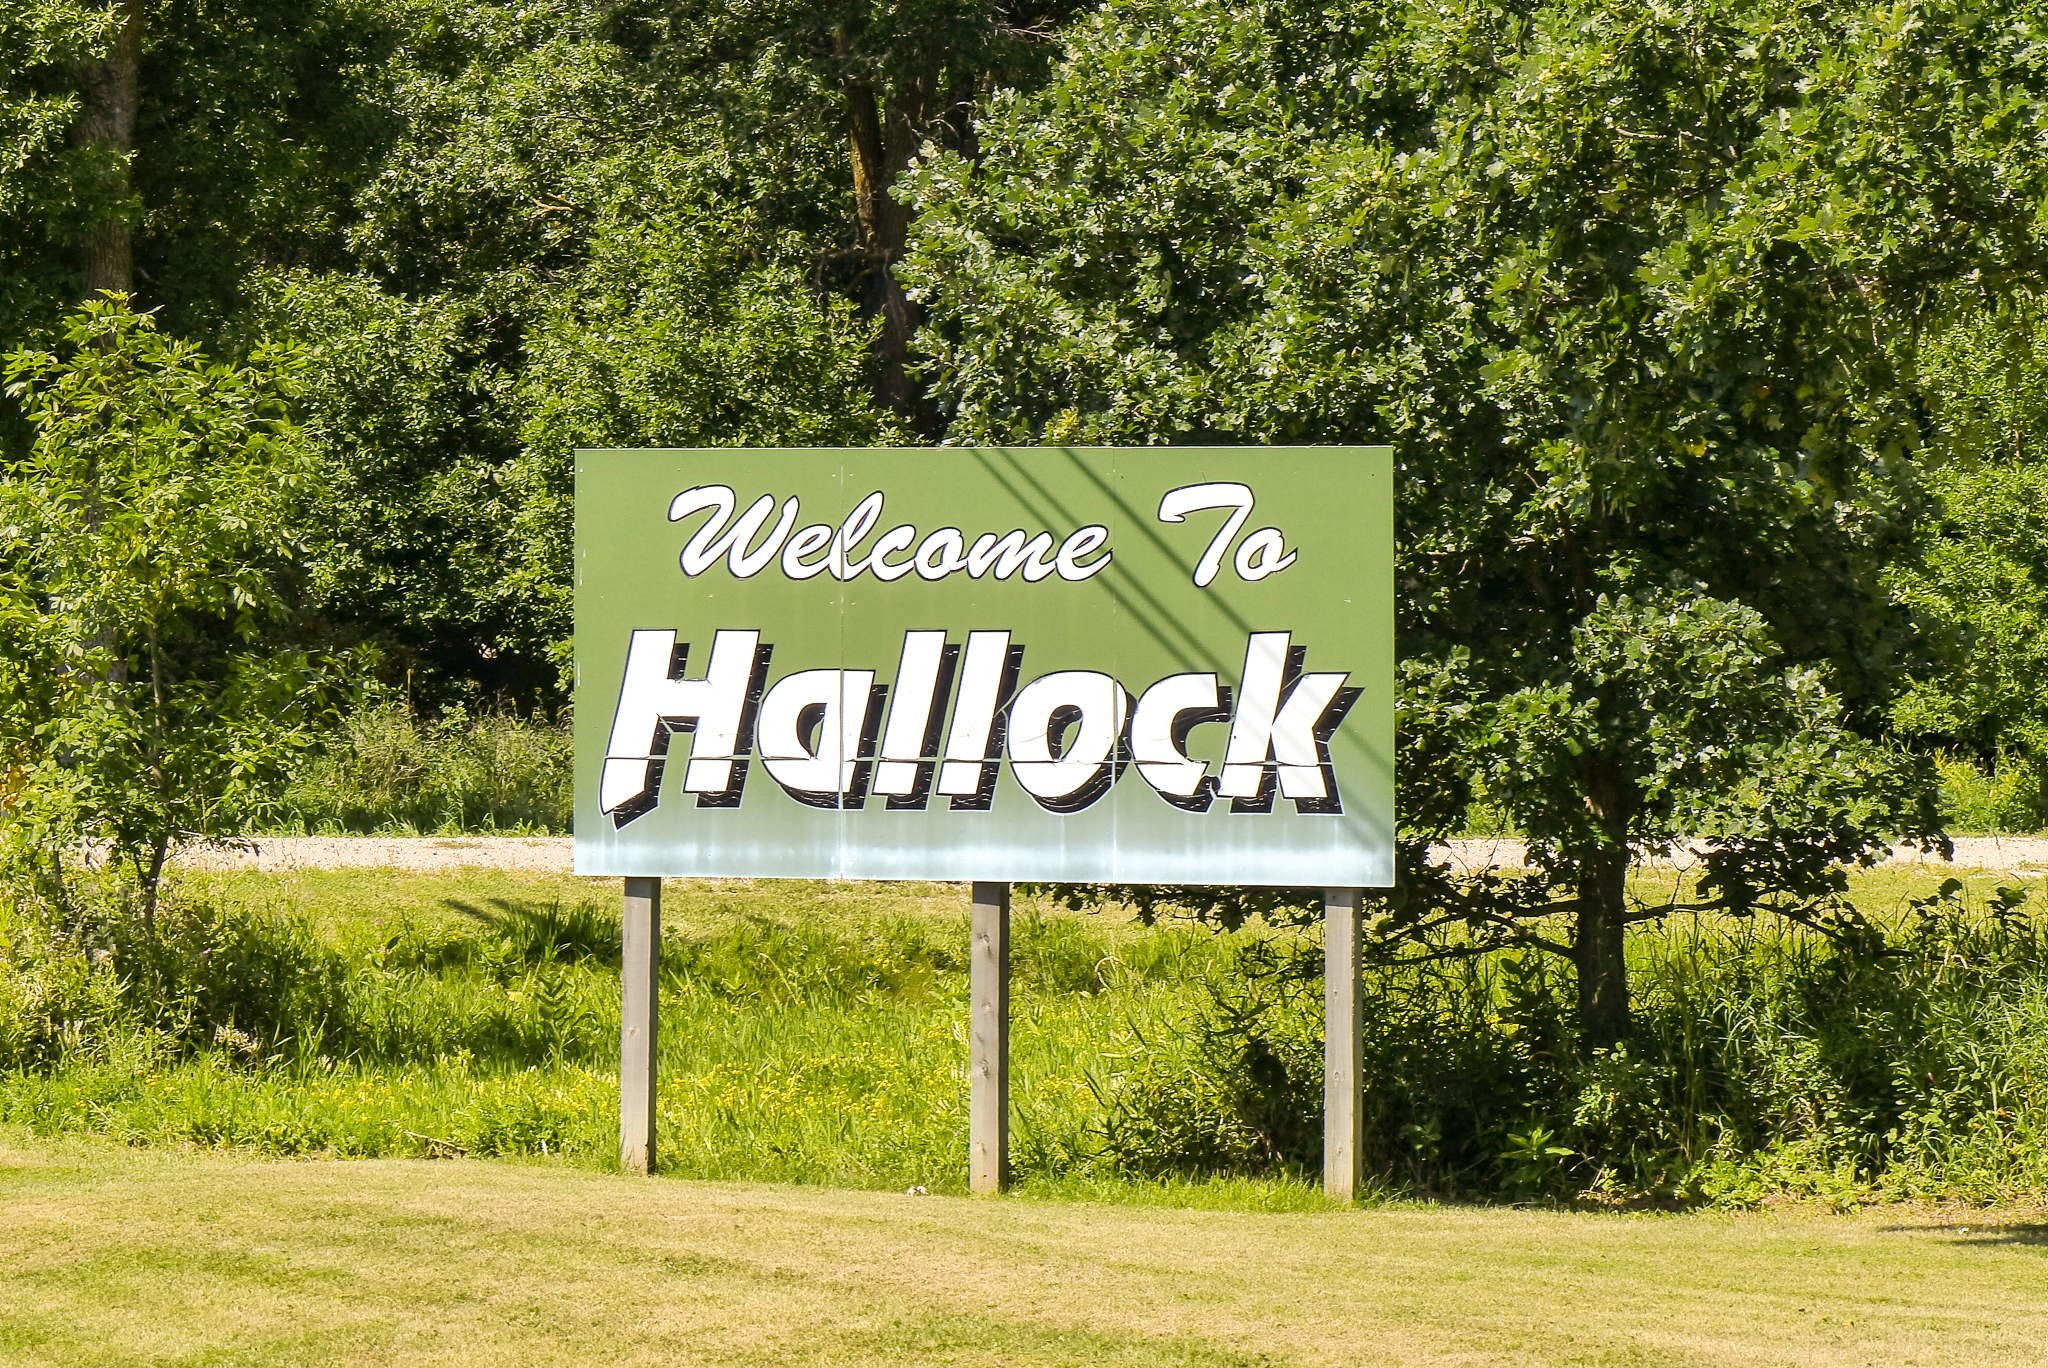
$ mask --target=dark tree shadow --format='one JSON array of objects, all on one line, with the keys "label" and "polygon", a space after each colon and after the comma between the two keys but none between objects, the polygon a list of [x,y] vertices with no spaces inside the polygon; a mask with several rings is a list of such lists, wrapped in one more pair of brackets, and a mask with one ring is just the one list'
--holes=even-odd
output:
[{"label": "dark tree shadow", "polygon": [[1882,1227],[1883,1233],[1902,1233],[1949,1237],[1948,1243],[1969,1246],[2048,1246],[2048,1221],[1962,1223],[1961,1222],[1920,1225],[1901,1224]]},{"label": "dark tree shadow", "polygon": [[622,930],[617,914],[590,902],[566,905],[558,899],[542,903],[500,898],[484,899],[481,903],[451,898],[443,900],[443,906],[493,932],[526,964],[573,963],[589,960],[616,966],[622,958]]}]

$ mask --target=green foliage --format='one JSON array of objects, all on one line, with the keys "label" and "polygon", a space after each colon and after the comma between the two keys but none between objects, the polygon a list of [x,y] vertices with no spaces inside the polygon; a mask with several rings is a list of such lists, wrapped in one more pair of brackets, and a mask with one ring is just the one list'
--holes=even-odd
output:
[{"label": "green foliage", "polygon": [[[1591,1],[1423,12],[1368,0],[1294,0],[1253,10],[1158,0],[1078,15],[1068,5],[825,5],[347,0],[147,4],[132,202],[99,203],[108,152],[71,145],[78,61],[105,49],[116,14],[102,5],[0,4],[0,347],[51,344],[77,293],[80,226],[116,212],[133,220],[139,289],[172,331],[233,355],[265,336],[307,341],[314,359],[298,403],[322,462],[309,568],[332,641],[372,640],[430,704],[490,695],[558,704],[568,390],[601,406],[616,440],[893,440],[871,401],[879,320],[902,333],[889,276],[913,216],[925,222],[904,277],[923,291],[935,325],[883,349],[927,351],[958,440],[1395,440],[1403,450],[1404,648],[1434,660],[1463,644],[1488,692],[1554,681],[1570,634],[1600,596],[1683,578],[1762,612],[1793,663],[1831,661],[1857,726],[1868,729],[1921,644],[1877,583],[1922,512],[1909,469],[1914,453],[2023,455],[2036,425],[2030,295],[2039,71],[2030,12],[1996,22],[1955,7],[1799,12],[1700,0],[1645,13]],[[2004,549],[1962,555],[1955,587],[1901,592],[1946,651],[1900,724],[1988,760],[2025,703],[2024,607],[1986,597],[2024,564],[2019,538],[1959,527],[1937,538]],[[874,107],[881,169],[862,192],[848,151],[857,93]],[[20,451],[27,433],[7,411],[0,441]],[[590,336],[619,338],[610,357],[582,357]],[[1945,493],[1952,512],[1980,500],[1967,483]],[[691,318],[664,339],[649,310]]]},{"label": "green foliage", "polygon": [[1323,1052],[1319,1022],[1320,982],[1303,971],[1303,946],[1250,939],[1234,944],[1201,980],[1191,1013],[1173,1022],[1131,1016],[1128,1048],[1109,1053],[1089,1081],[1100,1112],[1099,1134],[1064,1159],[1128,1176],[1193,1178],[1216,1172],[1313,1172],[1321,1162]]},{"label": "green foliage", "polygon": [[9,1068],[49,1067],[112,1050],[138,1051],[163,1067],[214,1052],[241,1066],[329,1069],[337,1059],[396,1065],[469,1051],[529,1064],[563,1052],[577,1060],[601,1059],[616,1040],[616,991],[607,1021],[602,988],[590,971],[618,964],[618,924],[587,906],[489,904],[467,910],[472,926],[454,931],[407,922],[355,927],[343,943],[330,942],[304,916],[273,910],[224,907],[173,894],[154,934],[144,933],[108,902],[83,897],[69,914],[20,908],[10,929],[8,968],[18,1005],[7,1028]]},{"label": "green foliage", "polygon": [[1511,1194],[1538,1194],[1555,1185],[1555,1176],[1562,1166],[1561,1161],[1574,1155],[1569,1148],[1551,1143],[1556,1134],[1547,1127],[1537,1123],[1521,1134],[1509,1133],[1506,1147],[1499,1158],[1509,1166],[1504,1186]]},{"label": "green foliage", "polygon": [[2041,763],[2032,757],[2001,753],[1988,768],[1969,756],[1937,752],[1933,760],[1940,778],[1942,807],[1945,824],[1954,831],[1973,834],[2034,833],[2043,826],[2042,791],[2044,778]]},{"label": "green foliage", "polygon": [[523,499],[514,530],[521,550],[518,568],[506,582],[550,629],[550,650],[566,689],[572,666],[569,653],[574,451],[577,447],[902,445],[909,433],[894,417],[864,401],[866,350],[875,327],[857,322],[845,301],[816,298],[805,286],[800,242],[767,233],[749,214],[715,203],[691,210],[677,204],[658,227],[621,219],[605,224],[592,243],[590,264],[533,327],[522,377],[524,455],[512,478]]},{"label": "green foliage", "polygon": [[[1872,959],[1794,930],[1766,933],[1692,922],[1635,941],[1633,970],[1639,983],[1638,1028],[1632,1041],[1583,1059],[1572,1047],[1570,992],[1538,955],[1367,970],[1367,1168],[1386,1188],[1453,1197],[1641,1199],[1752,1202],[1777,1191],[1851,1199],[1945,1195],[1979,1198],[2033,1189],[2044,1173],[2034,1109],[2042,1012],[2038,924],[2018,913],[2017,896],[1968,909],[1952,889],[1925,900],[1888,955]],[[1268,1040],[1292,1041],[1305,1068],[1319,1060],[1320,998],[1309,981],[1293,992],[1263,990],[1259,1011],[1193,1046],[1160,1040],[1111,1079],[1098,1162],[1131,1174],[1256,1167],[1264,1158],[1242,1117],[1273,1094],[1237,1062]],[[1245,981],[1218,975],[1200,987],[1210,1001],[1245,1001]],[[1283,1126],[1314,1128],[1320,1099],[1311,1087]],[[1218,1023],[1213,1005],[1194,1020]]]},{"label": "green foliage", "polygon": [[[1927,761],[1853,732],[1817,668],[1782,667],[1758,612],[1682,588],[1603,597],[1577,629],[1558,679],[1489,698],[1476,682],[1469,651],[1456,647],[1444,662],[1408,660],[1402,670],[1398,724],[1405,790],[1398,886],[1368,903],[1370,950],[1388,960],[1466,957],[1519,946],[1576,956],[1593,901],[1612,893],[1616,926],[1690,913],[1770,911],[1858,942],[1880,934],[1847,901],[1847,868],[1871,865],[1900,837],[1939,842],[1940,817]],[[1234,929],[1252,918],[1303,926],[1321,918],[1320,897],[1292,889],[1153,889],[1094,884],[1059,891],[1067,907],[1129,903],[1147,920],[1183,912]],[[1430,854],[1433,845],[1464,834],[1476,795],[1482,793],[1527,840],[1527,869],[1460,876]],[[1699,861],[1701,876],[1691,898],[1621,899],[1628,861],[1682,851]]]},{"label": "green foliage", "polygon": [[[559,698],[568,667],[573,450],[579,446],[890,445],[902,431],[859,398],[869,329],[851,320],[848,306],[814,300],[787,252],[741,213],[713,203],[646,225],[631,204],[591,233],[586,264],[553,286],[499,281],[479,296],[397,297],[359,276],[274,276],[260,285],[264,330],[302,341],[313,374],[298,404],[321,474],[305,518],[318,532],[308,559],[318,602],[330,624],[378,643],[392,664],[414,670],[423,700],[448,702],[464,679],[531,702]],[[518,365],[503,359],[505,327],[520,328]]]},{"label": "green foliage", "polygon": [[45,3],[34,6],[10,6],[0,12],[0,147],[5,149],[4,165],[10,175],[0,181],[0,214],[16,214],[37,194],[39,173],[46,175],[76,108],[75,96],[62,88],[61,70],[68,64],[103,53],[119,19],[110,8],[85,4]]},{"label": "green foliage", "polygon": [[812,299],[803,285],[801,243],[775,238],[741,210],[715,203],[693,207],[677,204],[656,224],[621,219],[606,224],[591,244],[591,259],[571,289],[559,294],[529,340],[530,360],[523,377],[529,396],[528,448],[564,460],[576,445],[886,445],[904,435],[894,420],[845,401],[845,390],[859,384],[872,326],[856,322],[843,301]]},{"label": "green foliage", "polygon": [[291,374],[291,358],[266,355],[247,368],[213,364],[116,298],[93,303],[66,321],[66,354],[18,351],[7,360],[9,388],[36,429],[35,444],[0,484],[0,710],[4,710],[7,858],[62,901],[65,860],[94,843],[100,857],[132,872],[148,917],[171,845],[229,836],[271,804],[275,783],[311,740],[334,689],[336,662],[276,645],[275,632],[290,616],[286,581],[297,549],[290,530],[289,502],[306,466],[281,396]]},{"label": "green foliage", "polygon": [[2048,692],[2041,687],[2048,656],[2041,627],[2048,618],[2048,559],[2044,559],[2042,535],[2048,531],[2048,465],[1999,463],[1976,466],[1954,464],[1932,474],[1930,484],[1943,500],[1942,519],[1927,526],[1921,555],[1894,566],[1887,575],[1897,594],[1944,647],[1942,666],[1912,681],[1892,706],[1892,721],[1902,734],[1963,747],[1987,759],[2003,747],[2034,755],[2048,754]]},{"label": "green foliage", "polygon": [[[1762,879],[1807,878],[1816,855],[1855,859],[1889,834],[1928,834],[1930,773],[1841,738],[1875,731],[1913,633],[1880,582],[1923,506],[1912,462],[1924,439],[1925,395],[1888,341],[1961,279],[1992,293],[2028,281],[2040,261],[2031,190],[2042,168],[2028,129],[2048,94],[2031,20],[2001,25],[1963,6],[1812,10],[1703,0],[1650,10],[1601,0],[1427,9],[1349,0],[1244,8],[1125,0],[1066,32],[1067,59],[1046,91],[990,98],[975,159],[929,154],[906,182],[922,216],[905,276],[931,313],[936,385],[960,439],[1033,442],[1388,441],[1396,447],[1399,650],[1416,665],[1467,681],[1455,709],[1485,703],[1490,719],[1403,747],[1402,806],[1418,840],[1469,805],[1472,769],[1538,841],[1562,894],[1540,904],[1574,922],[1567,944],[1587,976],[1587,1044],[1611,1044],[1628,1026],[1613,992],[1626,851],[1695,820],[1724,842],[1731,900]],[[1754,727],[1690,688],[1686,670],[1709,662],[1713,618],[1755,613],[1743,688],[1781,694]],[[1403,880],[1440,915],[1528,913],[1491,878],[1470,886],[1426,869],[1417,845]],[[1655,591],[1671,630],[1607,621]],[[1781,757],[1827,795],[1810,808],[1768,768]],[[1422,692],[1410,721],[1455,721]]]},{"label": "green foliage", "polygon": [[692,149],[678,138],[688,124],[652,106],[641,87],[629,78],[612,47],[589,34],[590,8],[574,0],[535,4],[454,4],[439,0],[410,0],[384,7],[397,31],[377,94],[396,130],[356,201],[358,216],[348,232],[351,258],[357,268],[403,296],[478,294],[494,283],[531,284],[580,264],[594,219],[615,207],[621,194],[660,185],[669,157]]},{"label": "green foliage", "polygon": [[105,55],[121,22],[118,7],[58,0],[0,5],[0,351],[51,335],[74,287],[75,273],[54,256],[85,206],[82,202],[96,178],[102,154],[66,146],[66,136],[81,107],[71,72],[77,63]]},{"label": "green foliage", "polygon": [[[906,6],[847,0],[815,5],[783,3],[750,5],[721,0],[622,0],[610,6],[606,24],[622,46],[682,71],[723,63],[810,68],[820,96],[836,87],[865,82],[897,92],[924,85],[960,98],[973,94],[991,72],[1044,60],[1035,42],[1060,10],[1054,5],[948,0]],[[802,78],[789,71],[781,79],[794,83]]]},{"label": "green foliage", "polygon": [[1889,567],[1886,581],[1932,639],[1938,665],[1911,681],[1891,707],[1892,722],[1901,733],[1992,761],[2004,750],[2035,759],[2048,754],[2048,694],[2040,687],[2045,667],[2042,625],[2048,613],[2048,563],[2043,554],[2044,510],[2048,510],[2048,467],[2039,460],[2044,362],[2036,302],[2024,295],[1998,310],[1959,304],[1946,311],[1915,352],[1938,422],[1937,465],[1928,476],[1929,487],[1941,500],[1940,515],[1922,525],[1918,555]]},{"label": "green foliage", "polygon": [[[1753,1202],[1782,1191],[1849,1201],[1888,1197],[2020,1198],[2048,1187],[2041,926],[2013,891],[1972,903],[1953,885],[1915,902],[1879,957],[1844,949],[1799,929],[1698,918],[1641,935],[1632,944],[1640,1027],[1627,1045],[1584,1058],[1573,1048],[1571,984],[1539,953],[1366,970],[1367,1167],[1381,1191],[1463,1199]],[[141,1143],[184,1142],[347,1154],[564,1153],[603,1163],[615,1148],[618,919],[609,908],[548,897],[453,897],[442,910],[393,915],[369,904],[318,929],[307,913],[172,895],[151,938],[113,906],[83,900],[68,918],[25,907],[0,911],[0,1118],[50,1133],[86,1129]],[[965,921],[881,912],[848,921],[754,899],[751,912],[668,928],[664,947],[662,1143],[674,1173],[958,1190],[964,1183]],[[1199,1183],[1225,1175],[1313,1175],[1320,1137],[1321,1017],[1316,944],[1292,933],[1225,938],[1024,911],[1014,929],[1015,1166],[1028,1185]]]},{"label": "green foliage", "polygon": [[296,403],[321,473],[306,518],[314,599],[337,639],[374,641],[386,656],[386,678],[431,705],[502,695],[525,704],[559,704],[549,646],[567,634],[556,594],[529,595],[528,556],[552,570],[552,544],[538,549],[519,521],[535,481],[521,479],[524,333],[548,308],[554,282],[584,261],[593,222],[678,170],[666,153],[677,126],[648,114],[607,46],[573,32],[574,6],[461,6],[425,3],[388,9],[393,45],[372,93],[394,128],[357,194],[341,270],[264,270],[252,276],[243,332],[294,341],[308,356],[309,382]]},{"label": "green foliage", "polygon": [[[1925,763],[1848,729],[1840,700],[1813,668],[1773,668],[1774,650],[1760,613],[1690,591],[1603,597],[1574,634],[1570,676],[1489,699],[1471,685],[1462,650],[1437,672],[1411,666],[1400,725],[1419,742],[1417,768],[1453,777],[1432,791],[1438,805],[1408,814],[1409,856],[1460,831],[1477,783],[1528,836],[1532,876],[1460,887],[1442,867],[1410,868],[1408,885],[1389,896],[1382,936],[1424,937],[1456,926],[1458,952],[1515,943],[1565,949],[1532,929],[1534,919],[1584,911],[1586,871],[1618,835],[1636,858],[1688,849],[1701,861],[1703,902],[1637,906],[1629,920],[1711,909],[1745,915],[1764,909],[1817,924],[1862,926],[1847,902],[1844,866],[1871,865],[1899,835],[1934,841],[1940,830]],[[1627,789],[1602,788],[1618,775],[1635,775]]]},{"label": "green foliage", "polygon": [[571,818],[572,738],[566,724],[494,711],[473,714],[458,706],[435,718],[422,718],[398,701],[388,700],[354,709],[325,736],[321,750],[298,763],[276,806],[252,828],[264,832],[448,835],[472,833],[569,834]]},{"label": "green foliage", "polygon": [[311,373],[297,405],[322,473],[306,524],[316,530],[308,561],[321,611],[338,639],[377,642],[393,685],[410,672],[414,696],[431,705],[503,695],[529,706],[559,706],[568,662],[571,454],[575,446],[889,444],[901,433],[866,400],[866,352],[873,330],[816,287],[814,225],[789,196],[816,181],[817,149],[804,139],[738,139],[712,114],[691,104],[659,106],[617,48],[578,24],[579,8],[421,5],[406,10],[380,96],[400,128],[358,199],[363,214],[348,234],[354,272],[264,270],[251,278],[245,331],[299,342]]},{"label": "green foliage", "polygon": [[147,0],[133,174],[137,211],[137,291],[161,311],[167,330],[228,350],[252,275],[267,267],[332,268],[345,264],[361,200],[401,129],[386,93],[389,69],[409,6],[373,0]]},{"label": "green foliage", "polygon": [[488,300],[457,296],[402,297],[358,276],[292,272],[259,275],[251,283],[251,326],[263,335],[293,340],[305,360],[294,404],[316,472],[300,510],[309,598],[335,640],[374,642],[393,684],[418,675],[418,694],[433,703],[461,694],[449,682],[467,680],[493,694],[532,695],[532,660],[543,655],[550,635],[508,582],[506,571],[520,556],[510,530],[518,506],[503,477],[518,455],[518,370],[506,361]]},{"label": "green foliage", "polygon": [[[331,644],[375,643],[391,684],[412,676],[415,696],[432,705],[506,698],[527,706],[559,706],[567,637],[567,450],[588,429],[624,443],[893,441],[866,396],[869,327],[851,324],[830,260],[844,231],[844,130],[804,124],[757,73],[725,71],[680,100],[655,97],[646,70],[599,33],[595,8],[580,2],[462,6],[438,0],[327,0],[202,6],[154,0],[146,8],[131,201],[113,207],[91,199],[108,155],[65,144],[79,107],[74,62],[106,46],[114,10],[57,4],[0,6],[0,348],[55,342],[58,317],[76,303],[80,227],[118,212],[132,220],[139,295],[171,331],[233,356],[273,343],[298,343],[308,360],[293,404],[318,468],[300,512],[310,601]],[[27,442],[16,412],[0,403],[0,448]],[[610,356],[582,356],[593,328],[616,340]]]},{"label": "green foliage", "polygon": [[[78,64],[105,55],[125,15],[125,6],[57,0],[16,0],[0,6],[0,350],[55,342],[61,316],[79,303],[83,282],[75,252],[85,226],[112,213],[134,228],[138,281],[174,333],[215,339],[239,305],[243,277],[262,260],[325,266],[340,252],[349,199],[392,130],[378,99],[378,67],[391,45],[386,7],[354,0],[233,0],[229,4],[152,0],[142,5],[142,51],[134,154],[80,145],[71,135],[81,109]],[[133,179],[107,174],[124,160]]]},{"label": "green foliage", "polygon": [[946,426],[906,364],[920,318],[895,277],[911,215],[895,187],[912,158],[933,145],[972,155],[978,99],[993,88],[1041,76],[1050,53],[1049,31],[1075,7],[1063,0],[947,0],[910,4],[831,0],[827,3],[735,3],[731,0],[609,0],[605,31],[652,72],[672,100],[720,109],[728,138],[744,146],[761,141],[766,130],[798,126],[812,136],[838,134],[843,159],[828,180],[831,194],[815,207],[843,211],[828,240],[815,242],[814,279],[847,290],[874,324],[868,377],[876,400],[925,438],[938,436]]},{"label": "green foliage", "polygon": [[1953,287],[1938,310],[1914,333],[1900,340],[1901,350],[1907,351],[1934,414],[1930,457],[1937,466],[2024,465],[2039,451],[2041,434],[2048,425],[2048,396],[2044,396],[2040,380],[2048,367],[2048,337],[2043,337],[2041,303],[2034,290],[2026,286],[1988,302],[1966,286]]},{"label": "green foliage", "polygon": [[[2043,821],[2043,792],[2038,785],[2048,753],[2048,694],[2041,685],[2048,663],[2048,560],[2044,560],[2044,510],[2048,510],[2048,467],[2039,458],[2044,425],[2043,380],[2048,374],[2035,297],[2022,293],[1993,308],[1958,299],[1927,327],[1912,354],[1936,420],[1926,485],[1940,499],[1939,514],[1922,523],[1916,555],[1902,558],[1886,571],[1886,583],[1928,636],[1934,663],[1905,685],[1889,709],[1892,726],[1902,735],[1945,752],[1944,783],[1961,823],[1975,830],[2031,830]],[[2031,793],[2019,792],[2030,775],[2037,785]]]}]

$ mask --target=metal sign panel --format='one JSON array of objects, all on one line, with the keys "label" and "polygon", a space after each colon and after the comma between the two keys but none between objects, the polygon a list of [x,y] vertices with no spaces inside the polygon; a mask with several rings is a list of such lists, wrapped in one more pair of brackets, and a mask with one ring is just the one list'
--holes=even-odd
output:
[{"label": "metal sign panel", "polygon": [[582,451],[576,471],[576,867],[578,874],[1384,886],[1393,879],[1392,463],[1387,447]]}]

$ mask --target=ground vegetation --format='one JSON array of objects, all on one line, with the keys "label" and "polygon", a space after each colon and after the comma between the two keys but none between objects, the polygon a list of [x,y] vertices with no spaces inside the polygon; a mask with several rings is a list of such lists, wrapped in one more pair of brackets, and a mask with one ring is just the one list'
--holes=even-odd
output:
[{"label": "ground vegetation", "polygon": [[[1889,955],[1859,955],[1811,932],[1702,919],[1638,933],[1629,945],[1641,1024],[1626,1047],[1588,1061],[1576,1050],[1569,980],[1537,953],[1370,970],[1366,1032],[1369,1173],[1381,1195],[1466,1200],[1748,1206],[1793,1193],[1845,1208],[1888,1198],[2024,1201],[2048,1185],[2043,947],[2020,894],[1985,876],[1944,886],[1928,874],[1866,877],[1857,898],[1895,933]],[[12,913],[0,933],[0,1120],[40,1133],[342,1157],[536,1155],[606,1165],[616,1153],[617,912],[570,878],[313,873],[197,879],[166,907],[155,935],[92,903],[63,916]],[[965,1188],[966,892],[946,885],[812,886],[671,884],[664,949],[661,1132],[664,1173],[956,1192]],[[1285,931],[1220,938],[1198,928],[1071,914],[1044,900],[1019,906],[1013,953],[1014,1168],[1025,1192],[1155,1195],[1253,1181],[1276,1203],[1314,1205],[1320,1149],[1322,1039],[1316,939]]]}]

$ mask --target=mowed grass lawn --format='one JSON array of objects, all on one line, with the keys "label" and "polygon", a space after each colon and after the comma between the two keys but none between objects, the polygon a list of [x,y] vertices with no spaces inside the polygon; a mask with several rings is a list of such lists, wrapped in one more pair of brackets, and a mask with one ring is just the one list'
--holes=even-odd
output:
[{"label": "mowed grass lawn", "polygon": [[2048,1217],[1895,1207],[1846,1216],[1799,1210],[1760,1214],[1608,1215],[1424,1206],[1269,1213],[1013,1198],[982,1199],[625,1177],[559,1164],[417,1160],[279,1161],[187,1149],[134,1149],[91,1140],[36,1141],[0,1132],[0,1357],[12,1364],[1350,1364],[2027,1364],[2048,1361]]}]

